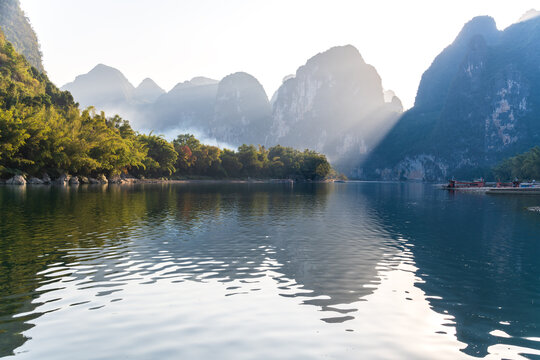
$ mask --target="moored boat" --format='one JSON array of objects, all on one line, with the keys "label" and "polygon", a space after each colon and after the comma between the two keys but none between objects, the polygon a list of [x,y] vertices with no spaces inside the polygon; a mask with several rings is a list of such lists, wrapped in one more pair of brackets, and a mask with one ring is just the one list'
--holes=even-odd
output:
[{"label": "moored boat", "polygon": [[481,188],[486,187],[486,182],[482,179],[477,180],[469,182],[465,181],[460,181],[452,179],[453,180],[449,180],[449,183],[444,187],[447,189],[451,190],[458,189],[477,188]]},{"label": "moored boat", "polygon": [[452,179],[447,185],[443,185],[443,189],[452,190],[467,190],[486,191],[490,189],[497,188],[518,188],[521,183],[516,180],[512,182],[503,182],[499,181],[495,182],[486,182],[482,177],[481,179],[470,181],[460,181]]}]

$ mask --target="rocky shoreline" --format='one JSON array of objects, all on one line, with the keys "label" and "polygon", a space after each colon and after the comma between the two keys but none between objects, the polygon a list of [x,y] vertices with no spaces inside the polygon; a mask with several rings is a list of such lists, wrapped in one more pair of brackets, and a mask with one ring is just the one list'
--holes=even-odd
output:
[{"label": "rocky shoreline", "polygon": [[71,175],[64,173],[53,180],[46,172],[41,178],[35,177],[27,177],[23,175],[16,175],[6,180],[0,180],[0,184],[9,185],[16,185],[20,186],[29,184],[30,185],[59,185],[63,186],[68,185],[99,184],[103,185],[106,184],[119,184],[130,183],[145,182],[145,180],[137,179],[133,177],[120,175],[112,176],[108,178],[102,174],[97,176],[96,178],[83,176]]},{"label": "rocky shoreline", "polygon": [[[147,184],[170,183],[212,183],[216,182],[227,183],[282,183],[293,184],[295,181],[288,179],[163,179],[141,179],[128,175],[120,175],[112,176],[108,178],[104,175],[100,175],[96,178],[74,175],[70,175],[65,173],[54,179],[47,174],[43,174],[42,178],[32,177],[27,177],[23,175],[16,175],[6,180],[0,179],[0,185],[13,185],[17,186],[32,185],[57,185],[61,186],[96,185],[119,184]],[[301,181],[303,182],[324,183],[331,182],[334,180],[324,180],[320,181]]]}]

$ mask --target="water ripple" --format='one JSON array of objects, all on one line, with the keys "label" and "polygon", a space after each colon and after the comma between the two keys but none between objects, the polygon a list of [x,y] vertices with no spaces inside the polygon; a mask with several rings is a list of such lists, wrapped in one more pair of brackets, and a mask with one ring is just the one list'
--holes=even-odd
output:
[{"label": "water ripple", "polygon": [[[496,221],[519,221],[520,233],[495,233],[486,223],[469,221],[455,212],[454,206],[465,206],[469,213],[507,211],[508,203],[487,203],[482,198],[448,199],[445,194],[422,186],[394,184],[319,184],[293,187],[232,185],[123,187],[66,189],[52,188],[28,188],[24,194],[9,188],[0,188],[0,246],[2,250],[0,287],[0,357],[14,353],[23,358],[113,358],[120,354],[133,358],[208,358],[219,352],[223,358],[341,358],[409,358],[449,358],[535,355],[539,349],[538,319],[524,321],[538,302],[539,292],[532,279],[538,280],[539,268],[531,261],[540,250],[538,245],[518,239],[532,239],[539,226],[516,215],[503,219],[495,214]],[[492,291],[526,296],[534,302],[515,309]],[[517,280],[502,287],[490,281],[497,276]],[[448,216],[457,216],[450,222],[467,228],[447,226]]]}]

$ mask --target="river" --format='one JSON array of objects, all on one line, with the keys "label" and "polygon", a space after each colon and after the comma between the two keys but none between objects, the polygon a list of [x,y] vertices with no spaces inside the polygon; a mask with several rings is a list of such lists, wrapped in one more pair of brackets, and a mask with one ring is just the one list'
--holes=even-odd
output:
[{"label": "river", "polygon": [[454,359],[484,358],[539,359],[540,351],[540,214],[525,211],[526,206],[540,206],[540,197],[448,193],[429,184],[351,182],[330,184],[164,184],[62,187],[33,186],[0,188],[0,356],[27,359]]}]

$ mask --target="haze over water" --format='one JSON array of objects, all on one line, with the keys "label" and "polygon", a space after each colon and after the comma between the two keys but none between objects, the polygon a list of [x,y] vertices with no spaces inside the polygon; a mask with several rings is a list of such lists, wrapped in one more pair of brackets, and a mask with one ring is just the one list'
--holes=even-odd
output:
[{"label": "haze over water", "polygon": [[540,199],[447,193],[425,184],[379,183],[330,184],[184,184],[89,187],[0,187],[0,357],[12,355],[24,359],[108,359],[125,357],[135,359],[312,359],[405,358],[426,359],[493,358],[534,358],[540,356],[540,291],[538,287],[540,276],[540,216],[524,211],[524,207],[537,205]]}]

